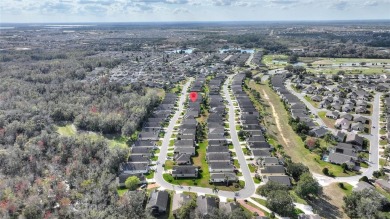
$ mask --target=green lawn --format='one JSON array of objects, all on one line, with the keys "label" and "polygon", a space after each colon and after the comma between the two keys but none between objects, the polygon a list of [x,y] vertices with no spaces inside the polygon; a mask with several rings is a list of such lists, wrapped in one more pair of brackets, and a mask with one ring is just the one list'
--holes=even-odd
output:
[{"label": "green lawn", "polygon": [[252,197],[252,199],[261,205],[266,206],[267,202],[267,201],[263,199],[255,198]]},{"label": "green lawn", "polygon": [[311,99],[309,96],[304,96],[305,101],[306,100],[312,105],[316,108],[318,108],[318,102],[316,102],[312,100]]},{"label": "green lawn", "polygon": [[320,111],[319,113],[318,111],[318,116],[322,119],[326,126],[330,128],[334,128],[335,120],[331,119],[327,117],[326,116],[326,111]]},{"label": "green lawn", "polygon": [[121,196],[126,192],[129,190],[127,189],[117,189],[117,192],[119,196]]},{"label": "green lawn", "polygon": [[379,161],[380,166],[385,166],[386,162],[386,160],[382,158],[380,158]]},{"label": "green lawn", "polygon": [[[345,192],[345,195],[348,195],[352,193],[353,187],[353,186],[347,183],[341,183],[340,185],[340,182],[338,185],[340,189],[341,189],[344,194]],[[343,184],[343,188],[342,189],[341,184],[342,184]]]},{"label": "green lawn", "polygon": [[171,160],[166,160],[164,168],[165,170],[169,170],[173,168],[174,162]]},{"label": "green lawn", "polygon": [[253,177],[253,179],[254,183],[259,184],[261,183],[261,180],[260,180],[255,177]]},{"label": "green lawn", "polygon": [[234,159],[234,164],[233,162],[234,166],[236,166],[238,168],[240,168],[240,165],[237,159]]},{"label": "green lawn", "polygon": [[170,147],[174,146],[175,140],[173,140],[173,139],[169,141],[169,147]]},{"label": "green lawn", "polygon": [[154,177],[155,172],[153,171],[151,171],[147,174],[145,174],[145,177],[148,179],[153,179]]},{"label": "green lawn", "polygon": [[254,173],[256,171],[256,167],[254,165],[250,164],[248,164],[248,167],[251,173]]},{"label": "green lawn", "polygon": [[70,125],[63,126],[59,126],[57,127],[57,131],[60,135],[67,136],[74,136],[77,132],[77,131],[73,125],[69,124]]},{"label": "green lawn", "polygon": [[294,202],[297,202],[298,203],[307,205],[309,203],[305,202],[307,201],[301,198],[296,194],[294,190],[290,190],[289,192],[290,194],[293,198]]}]

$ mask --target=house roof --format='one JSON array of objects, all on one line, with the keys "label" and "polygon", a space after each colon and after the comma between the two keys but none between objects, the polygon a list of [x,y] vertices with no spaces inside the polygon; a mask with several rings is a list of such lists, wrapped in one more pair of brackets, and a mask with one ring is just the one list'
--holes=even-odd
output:
[{"label": "house roof", "polygon": [[159,211],[166,211],[168,206],[169,196],[168,192],[166,191],[156,191],[155,189],[155,191],[151,193],[149,201],[147,205],[149,207],[158,207]]},{"label": "house roof", "polygon": [[359,145],[360,146],[364,145],[363,144],[364,139],[358,135],[353,133],[348,133],[346,138],[346,142],[349,143],[354,143]]},{"label": "house roof", "polygon": [[351,160],[354,158],[352,157],[351,156],[340,153],[331,152],[329,155],[329,162],[339,164],[351,162]]},{"label": "house roof", "polygon": [[129,162],[139,162],[148,163],[150,161],[149,156],[139,155],[130,155],[128,159]]},{"label": "house roof", "polygon": [[361,191],[365,189],[373,189],[376,188],[372,185],[366,182],[362,181],[360,181],[353,190],[356,191]]},{"label": "house roof", "polygon": [[198,171],[198,167],[196,166],[189,165],[185,165],[183,166],[173,166],[172,169],[172,174],[197,174]]},{"label": "house roof", "polygon": [[211,173],[210,175],[210,179],[213,180],[218,180],[216,179],[220,180],[222,179],[224,180],[226,179],[230,181],[236,181],[237,179],[237,177],[235,173]]},{"label": "house roof", "polygon": [[207,148],[207,153],[218,153],[229,152],[229,150],[227,146],[210,146],[208,147]]},{"label": "house roof", "polygon": [[178,194],[174,194],[173,196],[172,205],[172,212],[174,212],[179,209],[186,204],[192,200],[192,197],[190,195],[186,195],[182,193]]},{"label": "house roof", "polygon": [[267,176],[268,180],[268,181],[277,182],[281,184],[283,184],[290,187],[291,185],[290,177],[285,175],[283,176]]},{"label": "house roof", "polygon": [[271,155],[271,154],[269,150],[264,150],[260,149],[258,150],[252,150],[252,153],[254,157],[270,157]]},{"label": "house roof", "polygon": [[212,169],[221,169],[230,171],[234,169],[233,163],[232,165],[230,161],[224,161],[218,162],[212,161],[214,162],[209,162],[209,167]]},{"label": "house roof", "polygon": [[229,161],[231,160],[231,156],[229,152],[226,152],[222,153],[213,153],[207,154],[207,159],[209,162],[216,161]]},{"label": "house roof", "polygon": [[279,164],[279,162],[278,158],[274,157],[265,157],[264,159],[263,157],[262,163],[265,165],[275,164]]},{"label": "house roof", "polygon": [[118,168],[122,171],[131,171],[144,170],[148,170],[148,163],[136,163],[130,162],[120,163],[120,168]]},{"label": "house roof", "polygon": [[213,210],[218,208],[217,202],[217,198],[213,197],[209,197],[201,195],[197,197],[197,207],[199,211],[200,212],[204,215],[206,215],[210,214]]},{"label": "house roof", "polygon": [[240,205],[236,202],[220,202],[219,205],[219,209],[220,209],[227,213],[230,213],[236,209],[239,208]]},{"label": "house roof", "polygon": [[285,168],[281,165],[274,165],[272,166],[265,166],[262,170],[261,168],[261,173],[262,173],[277,174],[275,173],[285,174]]}]

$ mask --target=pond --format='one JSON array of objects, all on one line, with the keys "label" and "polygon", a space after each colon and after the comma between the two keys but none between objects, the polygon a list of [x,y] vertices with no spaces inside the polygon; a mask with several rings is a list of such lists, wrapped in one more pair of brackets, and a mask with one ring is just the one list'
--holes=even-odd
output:
[{"label": "pond", "polygon": [[182,51],[186,54],[190,54],[192,53],[194,49],[193,48],[190,48],[186,49],[182,49],[172,50],[164,51],[169,54],[174,53],[180,53]]},{"label": "pond", "polygon": [[226,52],[239,50],[241,53],[253,53],[256,51],[253,49],[245,49],[237,48],[233,48],[231,49],[220,49],[219,51],[220,53],[224,53]]}]

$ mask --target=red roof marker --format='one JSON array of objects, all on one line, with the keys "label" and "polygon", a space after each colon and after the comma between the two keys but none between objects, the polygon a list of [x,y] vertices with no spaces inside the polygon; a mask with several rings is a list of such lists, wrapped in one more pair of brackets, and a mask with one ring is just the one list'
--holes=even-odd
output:
[{"label": "red roof marker", "polygon": [[196,101],[198,96],[197,92],[191,92],[190,94],[190,98],[192,102],[195,102]]}]

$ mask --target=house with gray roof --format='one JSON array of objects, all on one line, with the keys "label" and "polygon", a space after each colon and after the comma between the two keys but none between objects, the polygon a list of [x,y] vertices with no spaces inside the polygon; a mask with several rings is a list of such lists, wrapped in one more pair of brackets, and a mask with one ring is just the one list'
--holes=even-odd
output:
[{"label": "house with gray roof", "polygon": [[198,167],[190,165],[185,165],[183,166],[173,166],[172,169],[172,176],[175,178],[197,178],[198,176]]},{"label": "house with gray roof", "polygon": [[198,196],[196,201],[197,205],[197,212],[204,216],[211,215],[215,209],[218,209],[218,204],[219,200],[217,198],[213,197],[206,196],[200,195],[202,196]]},{"label": "house with gray roof", "polygon": [[183,206],[184,206],[192,200],[192,197],[190,195],[186,195],[186,194],[181,193],[179,194],[175,194],[173,195],[172,204],[172,209],[173,215],[176,215],[177,211]]},{"label": "house with gray roof", "polygon": [[280,165],[274,165],[270,166],[265,166],[262,168],[260,168],[260,171],[262,175],[285,175],[285,170],[284,166]]},{"label": "house with gray roof", "polygon": [[224,212],[228,213],[229,214],[233,211],[240,208],[240,205],[236,202],[220,202],[219,205],[219,209],[220,209]]},{"label": "house with gray roof", "polygon": [[230,162],[223,161],[225,162],[217,162],[213,161],[215,162],[209,162],[209,171],[210,173],[225,172],[233,172],[235,168],[234,168],[233,164],[229,161]]},{"label": "house with gray roof", "polygon": [[291,184],[290,177],[286,175],[275,176],[269,175],[263,175],[262,178],[263,182],[266,183],[269,181],[275,182],[285,185],[289,187],[291,187]]},{"label": "house with gray roof", "polygon": [[151,209],[153,215],[157,216],[166,213],[168,209],[169,195],[167,191],[159,191],[155,190],[150,194],[150,198],[146,206]]}]

